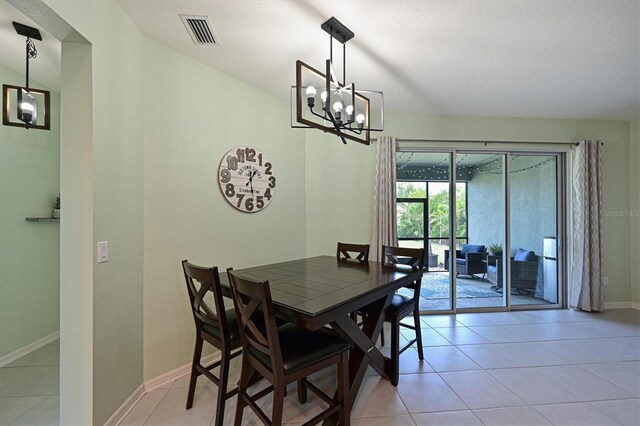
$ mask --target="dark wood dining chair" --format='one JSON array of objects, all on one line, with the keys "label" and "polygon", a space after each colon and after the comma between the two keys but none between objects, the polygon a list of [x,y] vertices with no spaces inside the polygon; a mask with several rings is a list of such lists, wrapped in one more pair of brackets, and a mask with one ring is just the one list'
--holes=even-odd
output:
[{"label": "dark wood dining chair", "polygon": [[[268,281],[257,281],[246,279],[228,270],[236,314],[238,319],[243,351],[241,376],[239,384],[238,399],[234,425],[241,426],[244,407],[248,405],[265,425],[281,425],[283,418],[283,407],[287,383],[298,382],[298,397],[302,402],[306,401],[307,389],[311,390],[330,406],[304,424],[316,424],[338,412],[340,425],[350,425],[348,395],[349,383],[348,360],[349,343],[337,336],[333,331],[322,328],[314,332],[292,323],[277,327],[270,289]],[[311,374],[337,364],[337,380],[338,386],[335,399],[324,393],[305,378]],[[252,395],[247,392],[250,378],[256,373],[271,383],[269,387]],[[273,407],[270,420],[255,401],[273,392]],[[255,320],[261,316],[265,325],[263,333]]]},{"label": "dark wood dining chair", "polygon": [[[411,289],[414,293],[410,296],[396,292],[393,296],[392,300],[385,312],[385,322],[391,322],[391,357],[392,369],[391,382],[393,386],[397,386],[399,379],[399,355],[416,343],[420,361],[424,359],[423,352],[419,310],[419,305],[421,285],[421,278],[404,287]],[[414,268],[424,268],[424,249],[394,247],[382,245],[381,263],[386,264],[404,264],[409,265]],[[399,348],[400,328],[401,326],[415,331],[415,338],[411,340],[402,348]],[[401,319],[413,314],[414,321],[414,325],[401,323]]]},{"label": "dark wood dining chair", "polygon": [[355,244],[338,242],[337,247],[336,256],[338,260],[347,260],[352,259],[357,260],[363,262],[367,262],[369,258],[370,244]]},{"label": "dark wood dining chair", "polygon": [[[337,260],[344,260],[342,261],[354,260],[362,262],[368,262],[370,247],[370,245],[366,244],[355,244],[338,242],[337,245],[336,256]],[[362,313],[358,312],[354,312],[349,315],[355,321],[357,321],[357,314],[363,315]],[[358,323],[359,326],[363,324]]]},{"label": "dark wood dining chair", "polygon": [[[182,264],[196,328],[196,339],[187,398],[186,409],[190,409],[193,403],[198,375],[204,375],[218,386],[215,420],[214,425],[218,426],[223,424],[225,401],[237,394],[238,388],[227,391],[230,361],[241,353],[241,342],[234,309],[225,311],[217,267],[207,268],[194,265],[185,260]],[[201,364],[201,358],[204,340],[220,350],[221,359],[207,366]],[[204,297],[210,293],[213,297],[215,313],[207,303]],[[210,371],[216,367],[220,367],[218,378]]]}]

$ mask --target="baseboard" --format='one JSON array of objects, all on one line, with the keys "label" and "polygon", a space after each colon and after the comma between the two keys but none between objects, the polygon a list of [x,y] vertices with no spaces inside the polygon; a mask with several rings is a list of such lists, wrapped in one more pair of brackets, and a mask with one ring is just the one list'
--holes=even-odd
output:
[{"label": "baseboard", "polygon": [[60,333],[61,332],[57,331],[49,335],[39,339],[19,349],[1,357],[0,358],[0,368],[32,352],[60,338]]},{"label": "baseboard", "polygon": [[[191,363],[189,363],[149,380],[144,383],[145,392],[148,392],[161,386],[168,382],[179,378],[185,375],[190,373],[191,369]],[[207,365],[220,359],[220,352],[217,352],[206,356],[201,359],[201,364]]]},{"label": "baseboard", "polygon": [[[159,387],[172,380],[175,380],[191,372],[191,362],[147,381],[140,385],[140,386],[122,405],[109,419],[105,424],[107,426],[117,426],[122,421],[135,405],[146,393]],[[219,360],[220,356],[220,352],[216,352],[202,358],[201,362],[206,365]]]},{"label": "baseboard", "polygon": [[640,303],[634,302],[608,302],[604,304],[605,311],[607,309],[627,309],[631,308],[633,309],[640,310]]},{"label": "baseboard", "polygon": [[115,426],[119,424],[126,416],[136,404],[145,394],[145,388],[144,384],[141,384],[114,413],[107,421],[104,426]]}]

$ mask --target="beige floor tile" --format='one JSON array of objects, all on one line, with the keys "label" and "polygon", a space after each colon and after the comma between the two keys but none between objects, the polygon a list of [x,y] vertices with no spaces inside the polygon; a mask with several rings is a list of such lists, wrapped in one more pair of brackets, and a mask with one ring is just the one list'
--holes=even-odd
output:
[{"label": "beige floor tile", "polygon": [[574,394],[539,371],[535,368],[519,368],[515,369],[505,369],[491,370],[488,372],[528,404],[532,405],[539,404],[574,402],[581,401],[580,397]]},{"label": "beige floor tile", "polygon": [[7,425],[11,423],[43,401],[47,397],[15,397],[13,398],[0,398],[0,425]]},{"label": "beige floor tile", "polygon": [[432,328],[427,329],[423,328],[422,331],[423,347],[442,346],[448,346],[452,345],[451,342],[446,339],[439,333],[434,329],[430,329]]},{"label": "beige floor tile", "polygon": [[151,425],[208,425],[212,422],[215,410],[215,391],[211,388],[204,388],[195,394],[194,405],[190,410],[185,410],[186,394],[184,388],[170,388],[166,392],[144,424]]},{"label": "beige floor tile", "polygon": [[[402,400],[394,388],[389,381],[378,376],[365,377],[352,411],[352,418],[385,416],[401,414],[407,414],[408,412]],[[401,380],[404,380],[406,376],[402,376]]]},{"label": "beige floor tile", "polygon": [[486,317],[479,314],[473,313],[475,314],[458,314],[454,317],[456,317],[456,321],[467,327],[476,326],[499,325],[501,325],[493,321],[490,317]]},{"label": "beige floor tile", "polygon": [[527,426],[550,425],[550,423],[541,415],[531,407],[525,406],[527,407],[515,407],[488,409],[474,410],[474,413],[479,417],[483,424],[488,425],[499,425],[510,426],[514,425],[523,426]]},{"label": "beige floor tile", "polygon": [[440,373],[441,377],[462,400],[470,409],[504,407],[526,405],[525,402],[512,392],[495,378],[485,371],[461,371],[457,372]]},{"label": "beige floor tile", "polygon": [[59,398],[55,396],[46,397],[41,403],[40,403],[13,422],[13,425],[22,425],[35,426],[42,425],[53,426],[59,424]]},{"label": "beige floor tile", "polygon": [[558,365],[567,364],[570,362],[555,353],[547,349],[539,342],[520,342],[518,343],[507,343],[497,344],[496,346],[505,351],[528,366],[535,366]]},{"label": "beige floor tile", "polygon": [[424,347],[424,354],[425,358],[435,371],[439,372],[480,369],[481,368],[466,355],[456,347],[452,346],[446,346],[442,347]]},{"label": "beige floor tile", "polygon": [[413,414],[412,416],[417,426],[429,426],[433,425],[452,426],[469,426],[482,425],[482,423],[474,413],[468,409],[464,411],[453,411],[429,413]]},{"label": "beige floor tile", "polygon": [[571,365],[564,366],[540,367],[535,368],[550,379],[579,397],[584,401],[632,398],[637,395],[632,394],[597,375],[579,366]]},{"label": "beige floor tile", "polygon": [[520,341],[524,337],[516,333],[509,328],[509,326],[503,326],[477,326],[469,327],[472,331],[480,335],[489,341],[495,343],[516,342]]},{"label": "beige floor tile", "polygon": [[640,425],[640,399],[634,399],[616,400],[591,402],[590,404],[622,425],[635,426]]},{"label": "beige floor tile", "polygon": [[[120,425],[125,426],[140,425],[144,424],[158,404],[170,388],[158,388],[146,393],[135,405],[122,421]],[[185,396],[185,404],[186,402],[186,394]]]},{"label": "beige floor tile", "polygon": [[566,403],[566,404],[540,405],[532,407],[550,422],[555,425],[570,426],[586,426],[590,425],[597,426],[602,426],[617,425],[618,423],[588,403]]},{"label": "beige floor tile", "polygon": [[489,343],[489,341],[483,337],[466,327],[455,327],[451,328],[435,328],[435,330],[453,345],[480,344],[485,343]]},{"label": "beige floor tile", "polygon": [[31,396],[48,396],[53,394],[59,389],[59,366],[55,365],[51,366],[47,366],[35,367],[28,375],[1,389],[0,390],[0,397]]},{"label": "beige floor tile", "polygon": [[637,397],[640,396],[640,371],[633,364],[626,362],[614,362],[612,363],[582,364],[581,367],[622,388]]},{"label": "beige floor tile", "polygon": [[525,365],[522,361],[503,350],[494,344],[479,344],[475,345],[462,345],[456,346],[470,358],[484,369],[520,367],[524,367]]},{"label": "beige floor tile", "polygon": [[397,391],[410,414],[417,413],[441,411],[464,410],[468,408],[460,398],[456,394],[442,379],[438,374],[430,373],[417,375],[403,375],[397,388]]},{"label": "beige floor tile", "polygon": [[356,426],[415,426],[416,424],[412,419],[411,415],[407,414],[402,414],[404,415],[387,416],[368,418],[356,418],[351,420],[351,425]]},{"label": "beige floor tile", "polygon": [[452,327],[463,326],[461,323],[457,322],[455,316],[451,315],[423,315],[420,320],[426,325],[432,327]]},{"label": "beige floor tile", "polygon": [[413,374],[430,373],[434,372],[433,368],[430,366],[426,360],[419,360],[417,350],[410,348],[401,354],[399,358],[399,372],[401,375],[406,374]]}]

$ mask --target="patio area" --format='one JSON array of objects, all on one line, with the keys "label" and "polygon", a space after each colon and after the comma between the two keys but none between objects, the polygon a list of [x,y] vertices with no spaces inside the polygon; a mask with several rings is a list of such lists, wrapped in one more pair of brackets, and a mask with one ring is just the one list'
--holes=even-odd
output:
[{"label": "patio area", "polygon": [[[456,281],[456,288],[457,308],[472,308],[495,307],[503,306],[503,295],[490,289],[494,285],[489,281],[480,277],[474,279],[459,276]],[[439,310],[451,310],[450,298],[449,273],[442,272],[429,272],[425,273],[422,281],[420,303],[420,311],[425,312]],[[511,294],[511,305],[544,305],[550,303],[543,299],[535,297],[533,293],[527,295]]]}]

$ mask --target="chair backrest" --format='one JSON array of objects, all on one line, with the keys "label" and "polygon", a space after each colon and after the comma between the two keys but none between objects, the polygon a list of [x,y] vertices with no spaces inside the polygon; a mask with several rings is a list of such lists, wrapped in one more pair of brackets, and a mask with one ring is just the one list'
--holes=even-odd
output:
[{"label": "chair backrest", "polygon": [[[217,267],[207,268],[191,264],[187,260],[183,260],[182,265],[183,269],[190,302],[195,323],[198,330],[200,330],[204,324],[214,327],[219,331],[220,338],[213,336],[216,339],[224,343],[229,341],[228,324],[223,299],[220,281]],[[205,296],[210,293],[213,295],[215,311],[209,306],[205,300]]]},{"label": "chair backrest", "polygon": [[363,262],[368,262],[370,247],[370,245],[366,244],[354,244],[338,242],[337,247],[336,256],[338,260],[354,259],[350,254],[356,254],[355,260]]},{"label": "chair backrest", "polygon": [[[256,281],[241,277],[228,268],[228,273],[235,310],[244,354],[250,354],[254,349],[270,356],[272,372],[278,367],[282,368],[283,364],[271,294],[268,280],[264,281]],[[257,318],[262,318],[264,326],[256,323]]]},{"label": "chair backrest", "polygon": [[[408,265],[415,269],[424,269],[424,249],[418,248],[407,248],[388,246],[382,245],[381,262],[383,265],[396,264]],[[404,287],[414,289],[416,297],[419,297],[421,282],[421,277],[419,279]]]}]

